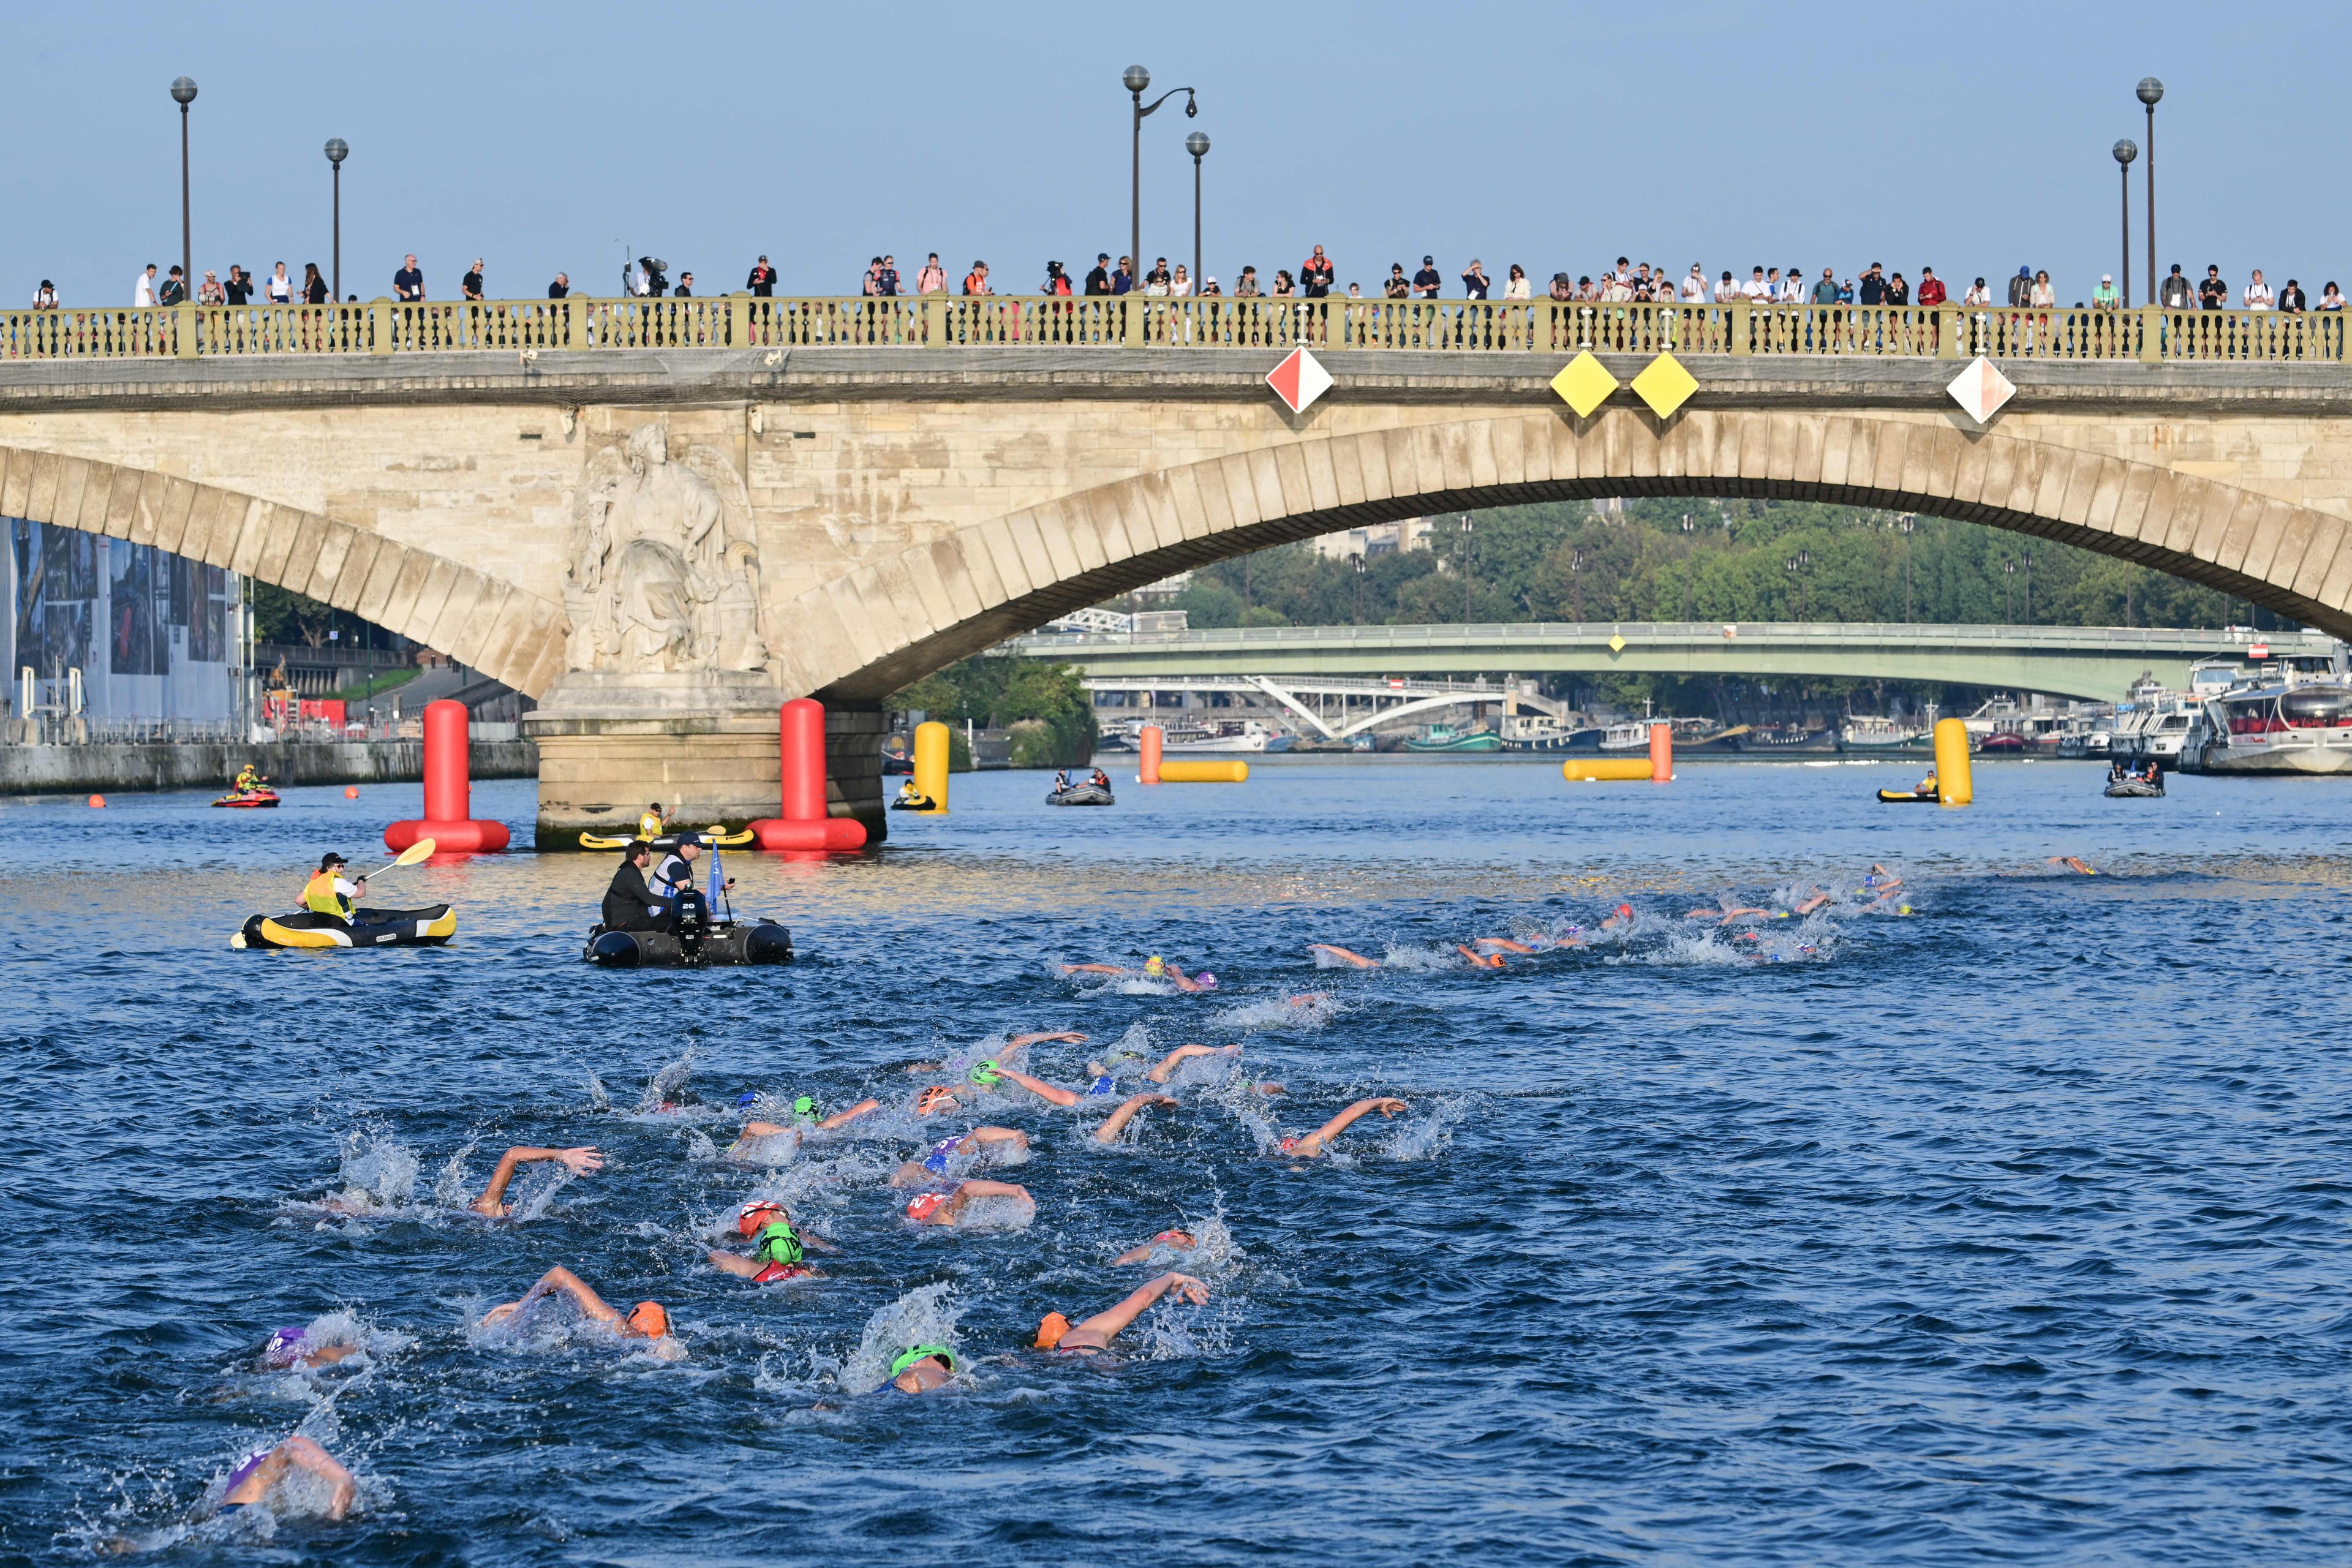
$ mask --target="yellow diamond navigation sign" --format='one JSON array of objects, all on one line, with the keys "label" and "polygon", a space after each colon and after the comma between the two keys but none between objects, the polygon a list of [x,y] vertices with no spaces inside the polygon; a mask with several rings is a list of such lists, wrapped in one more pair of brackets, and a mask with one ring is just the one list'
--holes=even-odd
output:
[{"label": "yellow diamond navigation sign", "polygon": [[1591,352],[1587,351],[1579,353],[1550,383],[1552,388],[1580,417],[1589,417],[1621,384]]},{"label": "yellow diamond navigation sign", "polygon": [[1633,389],[1660,419],[1667,418],[1686,401],[1697,388],[1696,381],[1670,353],[1662,353],[1632,382]]},{"label": "yellow diamond navigation sign", "polygon": [[1620,635],[1613,635],[1607,645],[1612,653],[1621,653],[1626,645],[1625,639]]}]

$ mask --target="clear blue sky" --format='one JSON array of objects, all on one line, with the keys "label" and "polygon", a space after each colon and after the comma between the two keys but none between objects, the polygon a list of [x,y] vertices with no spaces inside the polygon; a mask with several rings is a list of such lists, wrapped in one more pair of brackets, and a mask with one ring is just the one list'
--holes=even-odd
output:
[{"label": "clear blue sky", "polygon": [[184,71],[202,87],[194,112],[195,267],[329,260],[329,136],[344,137],[344,291],[376,297],[405,249],[420,253],[434,297],[452,297],[467,261],[486,256],[492,294],[537,294],[558,268],[597,293],[614,290],[625,240],[723,292],[765,251],[793,292],[854,292],[867,258],[888,249],[908,273],[935,247],[956,277],[985,257],[1002,292],[1034,289],[1048,257],[1080,269],[1128,235],[1129,63],[1201,91],[1201,118],[1186,122],[1179,98],[1145,123],[1144,248],[1176,259],[1191,254],[1190,129],[1205,131],[1207,269],[1228,282],[1245,260],[1268,276],[1325,243],[1345,284],[1433,251],[1449,284],[1473,254],[1490,270],[1596,272],[1621,252],[1682,271],[1792,263],[1852,275],[1871,259],[1956,280],[2047,266],[2064,301],[2084,297],[2120,253],[2114,140],[2144,137],[2135,81],[2158,75],[2160,258],[2305,283],[2352,278],[2352,213],[2339,195],[2341,53],[2310,30],[2328,13],[2217,10],[2209,4],[1806,5],[1678,0],[1640,8],[1459,0],[1444,5],[1036,6],[645,5],[507,3],[492,6],[89,5],[17,15],[10,34],[0,299],[22,306],[47,276],[72,304],[126,302],[139,265],[179,257],[178,128],[166,84]]}]

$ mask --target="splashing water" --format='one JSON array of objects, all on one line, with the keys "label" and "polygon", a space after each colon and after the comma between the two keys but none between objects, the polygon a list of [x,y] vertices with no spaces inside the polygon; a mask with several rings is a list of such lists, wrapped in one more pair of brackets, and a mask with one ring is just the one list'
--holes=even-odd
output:
[{"label": "splashing water", "polygon": [[878,1310],[869,1318],[858,1344],[838,1370],[837,1380],[843,1391],[855,1396],[871,1393],[890,1382],[890,1364],[906,1350],[922,1344],[940,1344],[957,1352],[960,1365],[962,1356],[955,1336],[961,1309],[954,1301],[953,1285],[944,1281],[911,1289]]}]

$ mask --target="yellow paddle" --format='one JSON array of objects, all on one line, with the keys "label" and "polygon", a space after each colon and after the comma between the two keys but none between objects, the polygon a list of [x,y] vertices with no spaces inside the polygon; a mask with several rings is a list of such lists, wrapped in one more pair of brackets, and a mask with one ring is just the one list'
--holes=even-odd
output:
[{"label": "yellow paddle", "polygon": [[410,866],[426,859],[436,852],[436,841],[428,837],[418,840],[377,871],[362,874],[360,879],[365,880],[395,868]]}]

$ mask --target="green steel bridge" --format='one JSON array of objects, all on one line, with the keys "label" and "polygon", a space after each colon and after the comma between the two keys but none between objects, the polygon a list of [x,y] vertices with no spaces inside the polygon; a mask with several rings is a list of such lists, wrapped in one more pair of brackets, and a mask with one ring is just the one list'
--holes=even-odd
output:
[{"label": "green steel bridge", "polygon": [[999,644],[999,651],[1069,662],[1097,689],[1148,689],[1156,681],[1274,679],[1296,687],[1296,678],[1340,677],[1391,679],[1470,675],[1633,674],[1755,679],[1811,677],[1935,682],[2114,701],[2144,676],[2181,690],[2200,660],[2342,659],[2344,644],[2318,632],[1845,623],[1728,623],[1714,622],[1307,626],[1138,633],[1109,630],[1046,630]]}]

